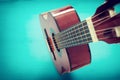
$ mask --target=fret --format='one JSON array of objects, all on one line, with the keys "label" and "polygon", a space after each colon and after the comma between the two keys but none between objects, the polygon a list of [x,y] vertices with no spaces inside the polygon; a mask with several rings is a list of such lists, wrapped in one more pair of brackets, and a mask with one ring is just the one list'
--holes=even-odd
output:
[{"label": "fret", "polygon": [[85,20],[83,23],[83,26],[86,26],[87,24],[87,22]]},{"label": "fret", "polygon": [[86,44],[87,43],[92,42],[92,40],[91,35],[88,28],[87,23],[86,21],[81,22],[83,23],[79,23],[61,32],[55,35],[55,38],[59,49],[70,47],[75,46],[82,44]]}]

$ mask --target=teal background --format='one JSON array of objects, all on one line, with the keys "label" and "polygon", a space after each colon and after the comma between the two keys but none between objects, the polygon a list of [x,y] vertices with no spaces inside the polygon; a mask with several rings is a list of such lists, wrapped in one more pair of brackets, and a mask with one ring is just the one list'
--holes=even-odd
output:
[{"label": "teal background", "polygon": [[[105,0],[38,0],[34,1],[6,0],[0,0],[0,80],[50,80],[48,79],[55,80],[96,80],[100,79],[109,80],[115,80],[120,79],[120,44],[108,44],[102,41],[94,43],[90,43],[91,53],[92,57],[92,61],[91,64],[76,70],[72,72],[67,74],[61,75],[58,74],[55,67],[47,48],[46,44],[43,38],[43,33],[42,35],[41,28],[39,18],[39,14],[50,10],[62,7],[68,5],[72,5],[76,10],[81,19],[82,20],[83,20],[88,17],[93,15],[97,7],[101,5],[104,1]],[[116,5],[116,11],[119,12],[120,10],[120,5]]]}]

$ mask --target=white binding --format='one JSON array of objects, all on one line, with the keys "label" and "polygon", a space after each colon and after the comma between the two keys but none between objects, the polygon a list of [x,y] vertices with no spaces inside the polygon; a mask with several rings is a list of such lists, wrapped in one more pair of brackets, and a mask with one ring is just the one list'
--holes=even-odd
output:
[{"label": "white binding", "polygon": [[116,15],[117,14],[113,11],[115,10],[109,9],[109,13],[110,17],[112,17]]},{"label": "white binding", "polygon": [[116,37],[120,37],[120,26],[116,27],[115,26]]},{"label": "white binding", "polygon": [[95,30],[93,24],[91,20],[91,17],[90,17],[86,19],[87,25],[88,23],[88,28],[90,32],[92,39],[93,42],[97,42],[98,40]]},{"label": "white binding", "polygon": [[54,16],[58,16],[71,11],[74,11],[73,7],[72,9],[67,9],[69,10],[62,11],[58,13],[56,13],[54,14],[55,13],[51,14]]}]

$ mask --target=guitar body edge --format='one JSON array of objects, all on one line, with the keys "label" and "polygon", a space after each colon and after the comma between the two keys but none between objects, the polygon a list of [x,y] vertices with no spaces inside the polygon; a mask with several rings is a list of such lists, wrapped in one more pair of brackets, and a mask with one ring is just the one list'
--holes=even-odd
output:
[{"label": "guitar body edge", "polygon": [[[57,25],[54,19],[50,13],[46,13],[42,15],[40,15],[40,20],[42,28],[42,32],[44,33],[44,37],[46,41],[47,46],[48,44],[48,49],[51,54],[56,67],[59,73],[71,72],[70,71],[70,64],[68,59],[68,55],[67,54],[66,49],[62,49],[59,53],[56,48],[52,37],[53,37],[52,34],[53,32],[55,34],[59,32],[58,27],[57,29]],[[51,52],[51,46],[49,45],[52,44],[52,48],[54,48],[53,52],[52,50]],[[49,44],[48,37],[51,41],[50,40],[50,44]]]}]

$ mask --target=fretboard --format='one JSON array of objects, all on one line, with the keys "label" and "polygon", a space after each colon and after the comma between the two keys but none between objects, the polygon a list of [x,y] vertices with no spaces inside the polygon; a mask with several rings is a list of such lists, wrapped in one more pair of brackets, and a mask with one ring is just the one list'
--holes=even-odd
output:
[{"label": "fretboard", "polygon": [[55,36],[54,36],[58,49],[68,48],[69,47],[80,45],[85,44],[92,42],[92,38],[87,24],[87,21],[86,20],[73,26],[59,33],[55,34]]}]

